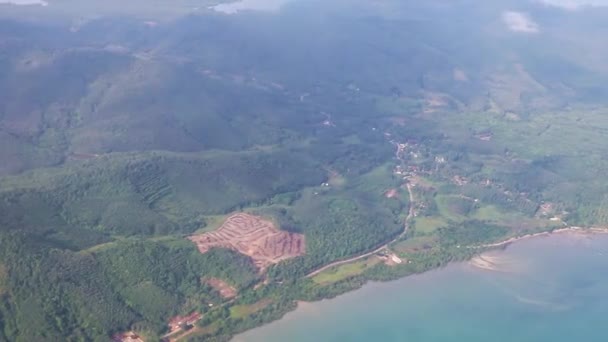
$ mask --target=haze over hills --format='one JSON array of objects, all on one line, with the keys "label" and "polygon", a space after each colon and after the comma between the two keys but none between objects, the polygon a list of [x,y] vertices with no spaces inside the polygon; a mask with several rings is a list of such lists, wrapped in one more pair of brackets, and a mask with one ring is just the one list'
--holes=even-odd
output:
[{"label": "haze over hills", "polygon": [[[152,341],[166,334],[170,317],[198,312],[203,316],[193,329],[175,333],[182,340],[226,340],[234,333],[280,317],[299,300],[319,299],[356,288],[369,279],[388,279],[419,272],[472,255],[476,250],[460,248],[567,225],[596,226],[608,224],[605,171],[608,83],[607,8],[601,2],[539,1],[331,1],[247,2],[217,6],[218,1],[142,2],[48,0],[48,6],[0,3],[0,341],[71,340],[103,340],[130,329]],[[187,237],[217,229],[229,214],[243,211],[270,219],[277,228],[305,235],[306,254],[278,263],[261,274],[247,255],[220,247],[202,255]],[[223,298],[211,278],[218,278],[239,292],[236,297]],[[320,268],[353,257],[359,263]],[[382,259],[389,255],[409,261],[395,265]]]}]

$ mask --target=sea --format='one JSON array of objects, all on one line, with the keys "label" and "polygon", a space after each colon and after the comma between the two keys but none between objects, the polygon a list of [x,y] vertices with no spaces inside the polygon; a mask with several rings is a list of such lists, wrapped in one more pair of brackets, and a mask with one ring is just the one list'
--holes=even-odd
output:
[{"label": "sea", "polygon": [[370,283],[360,289],[329,300],[312,303],[300,303],[297,309],[278,321],[236,336],[233,342],[347,342],[351,341],[416,342],[460,341],[465,342],[537,342],[542,341],[559,342],[563,341],[608,342],[608,235],[600,234],[563,233],[523,240],[510,245],[503,250],[484,253],[481,262],[454,263],[444,268],[386,283]]}]

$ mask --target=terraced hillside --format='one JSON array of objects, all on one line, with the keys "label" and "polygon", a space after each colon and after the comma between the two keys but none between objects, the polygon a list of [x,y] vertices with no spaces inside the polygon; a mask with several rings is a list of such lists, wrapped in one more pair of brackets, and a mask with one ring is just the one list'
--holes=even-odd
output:
[{"label": "terraced hillside", "polygon": [[305,240],[303,235],[278,230],[272,222],[246,213],[238,213],[228,217],[217,231],[192,236],[188,238],[195,243],[201,253],[206,253],[213,248],[225,248],[234,250],[252,258],[256,266],[263,271],[271,265],[281,261],[305,254]]}]

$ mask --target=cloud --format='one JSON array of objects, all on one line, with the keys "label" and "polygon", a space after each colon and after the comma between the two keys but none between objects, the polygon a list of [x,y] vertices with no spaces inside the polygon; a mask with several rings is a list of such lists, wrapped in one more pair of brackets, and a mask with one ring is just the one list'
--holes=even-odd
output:
[{"label": "cloud", "polygon": [[502,15],[503,22],[505,23],[508,29],[515,32],[528,33],[535,33],[539,32],[539,26],[528,14],[520,12],[512,11],[505,11]]},{"label": "cloud", "polygon": [[233,2],[223,3],[210,7],[216,11],[221,12],[225,14],[234,14],[243,11],[257,11],[276,12],[280,10],[289,0],[241,0]]},{"label": "cloud", "polygon": [[48,4],[49,3],[43,0],[0,0],[0,5],[3,4],[22,5],[38,5],[47,6]]},{"label": "cloud", "polygon": [[608,0],[537,0],[544,4],[564,8],[564,9],[575,10],[584,7],[597,7],[608,6]]}]

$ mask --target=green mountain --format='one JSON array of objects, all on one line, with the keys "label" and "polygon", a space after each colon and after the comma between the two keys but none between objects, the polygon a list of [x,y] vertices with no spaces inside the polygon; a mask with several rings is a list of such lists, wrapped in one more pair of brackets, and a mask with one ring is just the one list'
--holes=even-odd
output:
[{"label": "green mountain", "polygon": [[[244,10],[231,15],[214,10],[212,1],[143,2],[49,0],[48,6],[0,3],[0,341],[106,341],[119,332],[134,331],[150,342],[167,336],[171,317],[198,312],[203,317],[191,327],[182,327],[170,337],[180,340],[225,341],[238,332],[278,318],[294,307],[296,300],[317,300],[356,288],[369,279],[385,280],[423,271],[472,256],[486,244],[521,235],[569,226],[600,227],[608,223],[608,183],[605,179],[608,125],[608,82],[607,7],[566,8],[538,1],[434,1],[292,0],[277,10]],[[230,248],[215,248],[202,255],[187,237],[216,230],[229,215],[240,211],[268,218],[280,229],[305,236],[305,253],[260,271],[251,258]],[[227,297],[209,283],[215,277],[237,292],[236,297]]]}]

